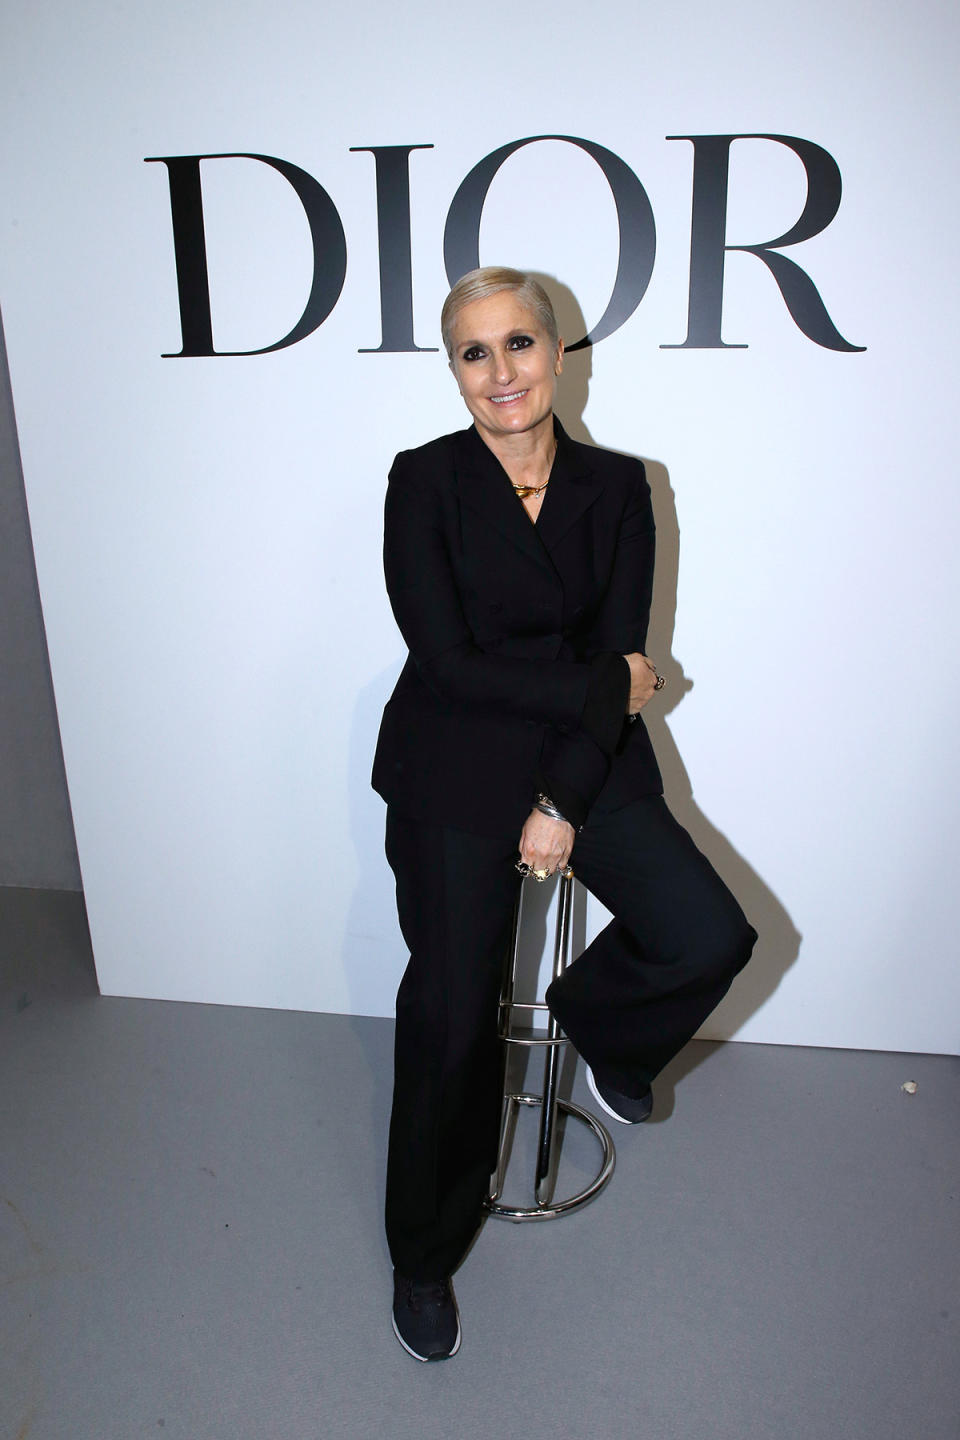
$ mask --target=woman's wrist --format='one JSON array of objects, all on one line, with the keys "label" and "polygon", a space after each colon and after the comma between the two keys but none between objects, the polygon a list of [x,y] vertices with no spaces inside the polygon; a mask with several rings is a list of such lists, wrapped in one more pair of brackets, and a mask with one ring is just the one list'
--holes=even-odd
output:
[{"label": "woman's wrist", "polygon": [[565,823],[570,823],[567,818],[556,806],[551,798],[547,794],[541,793],[536,796],[534,808],[541,813],[552,819]]}]

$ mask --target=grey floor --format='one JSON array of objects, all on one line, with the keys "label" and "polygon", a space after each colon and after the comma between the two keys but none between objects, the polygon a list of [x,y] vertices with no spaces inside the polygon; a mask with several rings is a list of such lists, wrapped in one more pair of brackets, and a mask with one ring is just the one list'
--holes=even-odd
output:
[{"label": "grey floor", "polygon": [[[402,1353],[388,1328],[389,1268],[380,1226],[392,1026],[386,1021],[99,998],[78,895],[0,889],[0,1437],[4,1440],[249,1440],[501,1436],[657,1440],[954,1440],[960,1435],[958,1102],[960,1059],[695,1042],[657,1083],[655,1122],[617,1135],[618,1167],[611,1188],[582,1213],[534,1226],[489,1221],[456,1280],[465,1325],[462,1353],[448,1364],[421,1366]],[[576,1185],[593,1159],[587,1139],[567,1133],[560,1185]],[[523,1189],[529,1137],[519,1136],[513,1175]]]}]

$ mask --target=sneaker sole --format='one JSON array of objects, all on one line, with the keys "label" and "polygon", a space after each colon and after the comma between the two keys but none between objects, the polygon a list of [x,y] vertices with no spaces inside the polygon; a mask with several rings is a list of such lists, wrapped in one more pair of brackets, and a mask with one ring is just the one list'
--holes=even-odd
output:
[{"label": "sneaker sole", "polygon": [[591,1067],[586,1066],[586,1078],[588,1087],[593,1097],[604,1112],[614,1120],[625,1125],[633,1125],[644,1122],[641,1120],[632,1120],[623,1116],[617,1112],[604,1100],[597,1087]]},{"label": "sneaker sole", "polygon": [[458,1309],[457,1314],[457,1333],[455,1342],[451,1350],[443,1354],[429,1356],[420,1354],[410,1347],[402,1336],[397,1326],[395,1317],[391,1316],[392,1328],[397,1339],[408,1355],[421,1362],[426,1363],[452,1358],[459,1351],[462,1335]]}]

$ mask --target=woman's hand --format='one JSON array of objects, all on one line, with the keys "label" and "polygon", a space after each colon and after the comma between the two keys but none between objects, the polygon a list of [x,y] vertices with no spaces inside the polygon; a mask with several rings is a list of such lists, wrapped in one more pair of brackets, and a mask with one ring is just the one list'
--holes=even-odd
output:
[{"label": "woman's hand", "polygon": [[556,820],[533,808],[524,825],[519,842],[520,858],[534,870],[546,870],[551,873],[568,865],[575,838],[575,830],[568,822]]},{"label": "woman's hand", "polygon": [[633,715],[640,711],[649,700],[657,687],[658,674],[652,662],[638,651],[624,656],[629,666],[631,677],[630,691],[627,706],[627,713]]}]

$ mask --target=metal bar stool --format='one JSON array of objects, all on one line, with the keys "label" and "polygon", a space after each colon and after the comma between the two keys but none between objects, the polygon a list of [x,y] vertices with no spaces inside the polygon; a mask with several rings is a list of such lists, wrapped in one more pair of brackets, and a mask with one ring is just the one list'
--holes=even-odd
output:
[{"label": "metal bar stool", "polygon": [[[485,1208],[490,1215],[515,1221],[551,1219],[574,1210],[593,1199],[609,1181],[615,1168],[615,1152],[612,1138],[603,1124],[580,1106],[558,1097],[560,1049],[569,1042],[544,1002],[525,1003],[514,1000],[524,888],[520,889],[514,914],[511,939],[500,1003],[500,1034],[510,1056],[510,1047],[543,1047],[545,1052],[542,1094],[505,1091],[497,1166]],[[601,1165],[593,1181],[572,1196],[558,1200],[553,1197],[557,1109],[587,1127],[595,1136],[601,1148]],[[511,1148],[521,1105],[541,1108],[535,1170],[533,1206],[510,1206],[501,1200]],[[559,978],[569,962],[574,883],[572,871],[560,877],[552,978]],[[514,1012],[546,1015],[546,1035],[520,1036],[514,1030]]]}]

